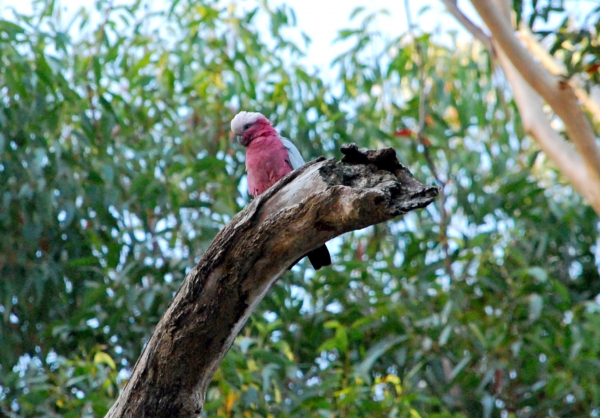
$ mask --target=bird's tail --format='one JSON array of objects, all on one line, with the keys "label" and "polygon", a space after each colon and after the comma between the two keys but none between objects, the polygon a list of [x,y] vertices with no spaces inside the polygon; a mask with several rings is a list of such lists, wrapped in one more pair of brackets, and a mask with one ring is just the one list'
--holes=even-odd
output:
[{"label": "bird's tail", "polygon": [[331,265],[331,257],[327,247],[324,243],[323,245],[308,253],[307,255],[314,269],[318,270],[323,267]]},{"label": "bird's tail", "polygon": [[[314,269],[318,270],[323,267],[331,265],[331,257],[327,247],[324,243],[323,245],[311,251],[306,255],[311,263]],[[303,256],[294,262],[289,268],[291,270],[304,256]]]}]

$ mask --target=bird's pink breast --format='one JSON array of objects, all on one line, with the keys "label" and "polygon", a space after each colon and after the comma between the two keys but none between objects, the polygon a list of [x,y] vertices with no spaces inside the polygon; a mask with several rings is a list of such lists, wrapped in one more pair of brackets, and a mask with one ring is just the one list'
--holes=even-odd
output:
[{"label": "bird's pink breast", "polygon": [[246,163],[248,175],[248,184],[249,194],[256,196],[261,194],[281,178],[293,170],[288,162],[289,158],[288,153],[278,136],[274,135],[270,135],[254,139],[248,146],[246,156]]}]

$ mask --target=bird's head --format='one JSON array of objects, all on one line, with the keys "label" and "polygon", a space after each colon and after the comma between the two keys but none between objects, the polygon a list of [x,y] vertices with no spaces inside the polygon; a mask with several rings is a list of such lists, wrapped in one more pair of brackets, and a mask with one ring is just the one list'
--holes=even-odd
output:
[{"label": "bird's head", "polygon": [[241,111],[231,120],[231,129],[233,133],[239,137],[238,139],[241,145],[247,147],[253,139],[260,135],[264,129],[268,127],[271,128],[271,124],[265,116],[257,112],[251,112]]}]

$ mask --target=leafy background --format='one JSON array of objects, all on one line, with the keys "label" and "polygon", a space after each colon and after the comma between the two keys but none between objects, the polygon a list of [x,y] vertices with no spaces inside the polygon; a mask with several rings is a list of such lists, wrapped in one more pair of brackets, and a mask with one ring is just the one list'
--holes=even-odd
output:
[{"label": "leafy background", "polygon": [[[103,416],[119,393],[142,347],[180,284],[216,234],[246,203],[243,150],[229,134],[228,121],[241,108],[265,113],[283,134],[294,139],[307,160],[320,155],[339,158],[339,145],[354,141],[362,147],[393,147],[418,179],[443,186],[443,195],[436,204],[392,222],[346,235],[334,241],[334,266],[315,273],[305,262],[279,280],[246,325],[215,376],[208,393],[205,415],[222,417],[583,417],[600,415],[600,221],[524,133],[505,81],[480,45],[451,40],[443,44],[418,29],[390,40],[377,30],[373,15],[356,10],[357,28],[339,31],[339,39],[350,47],[331,62],[337,76],[330,82],[300,63],[307,45],[290,40],[299,33],[291,7],[249,2],[229,5],[210,0],[174,0],[158,11],[141,1],[117,8],[104,1],[66,21],[52,0],[36,1],[33,13],[0,22],[0,416]],[[591,87],[599,75],[592,70],[598,46],[599,8],[592,8],[585,26],[573,28],[562,3],[524,0],[514,3],[519,18],[533,26],[553,15],[563,18],[558,35],[540,31],[570,71],[587,73]]]}]

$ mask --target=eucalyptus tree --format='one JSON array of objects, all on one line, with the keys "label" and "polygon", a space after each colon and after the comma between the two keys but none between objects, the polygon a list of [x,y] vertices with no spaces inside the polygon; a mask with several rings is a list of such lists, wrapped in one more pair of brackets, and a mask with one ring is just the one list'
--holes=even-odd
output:
[{"label": "eucalyptus tree", "polygon": [[[314,272],[305,262],[285,275],[269,292],[234,343],[208,388],[204,411],[211,416],[557,416],[595,416],[600,403],[597,367],[600,350],[598,217],[575,183],[537,147],[510,78],[495,70],[496,59],[482,43],[436,42],[434,35],[420,31],[417,19],[412,34],[400,32],[391,38],[379,32],[373,16],[358,10],[350,28],[339,32],[349,49],[331,62],[337,77],[331,82],[301,64],[305,44],[296,44],[294,12],[286,6],[179,0],[157,10],[139,2],[119,7],[103,2],[67,21],[52,1],[37,1],[32,16],[4,17],[0,24],[0,313],[1,413],[10,416],[102,416],[116,399],[144,345],[186,275],[199,260],[216,234],[246,205],[243,149],[233,147],[227,123],[239,109],[255,109],[266,115],[285,136],[293,138],[306,157],[339,157],[340,145],[351,141],[368,148],[393,147],[417,179],[442,187],[437,203],[394,222],[347,234],[335,241],[334,267]],[[548,52],[575,78],[583,78],[583,91],[591,98],[598,75],[591,60],[598,42],[595,23],[576,30],[567,20],[556,35],[534,31],[533,40],[552,43]],[[543,18],[543,1],[534,9],[515,3],[517,20],[531,23]],[[551,119],[550,125],[559,136],[564,126]],[[598,123],[584,106],[593,130]],[[587,23],[598,21],[592,7]],[[547,12],[566,17],[565,10]]]}]

